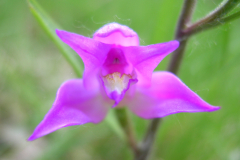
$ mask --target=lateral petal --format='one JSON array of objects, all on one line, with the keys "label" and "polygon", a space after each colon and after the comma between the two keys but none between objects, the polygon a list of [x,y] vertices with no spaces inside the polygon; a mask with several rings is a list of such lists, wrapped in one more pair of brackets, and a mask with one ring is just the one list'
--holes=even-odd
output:
[{"label": "lateral petal", "polygon": [[61,40],[65,43],[69,45],[73,50],[77,52],[82,59],[84,63],[85,68],[84,69],[84,73],[83,78],[85,87],[90,88],[96,88],[96,87],[99,83],[97,79],[97,72],[104,62],[107,55],[112,45],[105,44],[90,38],[84,36],[69,32],[60,30],[56,30],[56,33]]},{"label": "lateral petal", "polygon": [[154,72],[152,79],[152,85],[149,87],[143,88],[145,87],[138,87],[134,99],[130,101],[129,106],[133,113],[145,119],[158,118],[177,113],[182,112],[209,112],[214,111],[220,109],[220,107],[216,107],[209,104],[200,98],[197,94],[192,91],[178,78],[173,74],[169,72]]},{"label": "lateral petal", "polygon": [[87,123],[98,123],[104,119],[109,108],[113,104],[110,104],[103,100],[101,95],[97,92],[95,90],[91,92],[92,91],[86,91],[83,86],[83,83],[81,79],[75,79],[73,80],[69,80],[62,84],[57,93],[56,99],[52,107],[49,111],[45,116],[41,123],[37,126],[35,130],[28,140],[31,141],[43,136],[61,128],[74,125],[81,125]]},{"label": "lateral petal", "polygon": [[175,50],[179,46],[179,42],[175,40],[170,42],[155,44],[147,46],[138,46],[124,47],[123,49],[126,57],[128,61],[132,64],[136,71],[138,80],[139,80],[138,84],[141,85],[148,86],[151,84],[151,80],[152,74],[154,70],[161,61],[164,58],[170,53]]}]

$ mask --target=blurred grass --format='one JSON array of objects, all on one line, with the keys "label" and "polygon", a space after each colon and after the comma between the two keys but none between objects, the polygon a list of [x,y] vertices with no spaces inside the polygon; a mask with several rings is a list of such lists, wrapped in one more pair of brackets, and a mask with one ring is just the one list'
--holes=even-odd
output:
[{"label": "blurred grass", "polygon": [[46,33],[51,39],[55,44],[66,60],[74,71],[76,75],[78,78],[82,77],[83,67],[82,61],[80,57],[78,55],[59,39],[55,32],[56,32],[56,29],[61,29],[61,27],[56,24],[48,15],[37,2],[38,1],[32,0],[28,0],[28,2],[29,8],[32,13],[38,22],[42,27],[45,31]]},{"label": "blurred grass", "polygon": [[[43,160],[88,159],[104,160],[109,159],[131,159],[131,154],[126,146],[108,126],[105,121],[98,125],[86,124],[88,125],[64,128],[33,142],[26,142],[27,138],[51,106],[54,100],[56,92],[62,82],[75,77],[72,70],[51,41],[30,13],[26,0],[0,0],[0,8],[0,102],[0,159],[39,159]],[[191,38],[181,68],[179,76],[192,90],[196,92],[205,100],[211,104],[223,107],[219,111],[211,113],[183,113],[169,116],[165,118],[158,135],[151,159],[183,160],[240,160],[240,154],[240,62],[240,34],[239,30],[240,20],[235,21],[212,30],[207,31]],[[60,1],[52,0],[40,0],[40,5],[66,30],[87,36],[91,36],[94,31],[106,23],[114,21],[127,25],[134,29],[140,36],[142,45],[147,45],[172,40],[177,20],[183,0],[171,0],[130,1],[96,0],[64,0]],[[219,4],[221,0],[199,0],[193,20],[199,19]],[[133,115],[134,124],[137,131],[137,137],[141,140],[148,122]],[[157,70],[165,70],[169,56],[158,66]],[[15,132],[9,135],[8,128],[13,128]],[[31,152],[27,151],[28,146],[36,149]],[[22,132],[24,130],[22,138],[17,138]],[[30,152],[34,155],[29,156]]]}]

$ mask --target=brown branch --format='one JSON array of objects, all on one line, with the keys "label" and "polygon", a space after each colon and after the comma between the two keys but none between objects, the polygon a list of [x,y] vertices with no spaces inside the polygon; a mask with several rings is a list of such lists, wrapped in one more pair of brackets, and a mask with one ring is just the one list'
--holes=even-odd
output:
[{"label": "brown branch", "polygon": [[[146,134],[144,139],[140,147],[139,146],[139,151],[135,159],[136,160],[146,160],[149,155],[151,147],[152,147],[161,119],[153,119],[150,123]],[[197,1],[198,0],[185,0],[183,6],[183,7],[178,23],[176,31],[175,38],[177,39],[182,36],[183,36],[182,31],[182,30],[186,28],[186,24],[188,24],[191,20],[195,5]],[[179,68],[181,58],[179,57],[182,57],[184,50],[187,41],[184,41],[180,43],[180,47],[175,51],[172,57],[169,69],[172,69],[169,71],[177,71],[177,68]],[[170,66],[172,65],[173,62],[174,64],[174,66]],[[180,62],[178,63],[175,62]]]},{"label": "brown branch", "polygon": [[191,25],[187,26],[188,30],[193,30],[195,28],[204,24],[206,24],[226,15],[227,14],[238,4],[239,0],[226,0],[222,2],[216,9],[211,12],[206,16],[200,20]]},{"label": "brown branch", "polygon": [[189,37],[194,34],[196,34],[204,30],[210,29],[224,24],[236,19],[240,17],[240,11],[237,12],[229,16],[223,18],[219,18],[207,23],[203,24],[200,26],[196,26],[195,28],[191,27],[188,28],[183,31],[184,35],[184,39],[188,38]]}]

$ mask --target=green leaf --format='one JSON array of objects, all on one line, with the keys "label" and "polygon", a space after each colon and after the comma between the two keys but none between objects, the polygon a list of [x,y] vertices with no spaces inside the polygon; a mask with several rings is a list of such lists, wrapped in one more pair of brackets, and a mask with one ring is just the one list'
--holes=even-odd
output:
[{"label": "green leaf", "polygon": [[77,77],[82,77],[83,68],[83,64],[79,56],[74,52],[65,44],[58,38],[55,32],[55,29],[61,29],[61,27],[60,27],[55,23],[53,21],[45,12],[38,3],[34,0],[28,0],[29,7],[32,13],[36,19],[42,27],[58,48],[64,57],[66,59],[73,69]]}]

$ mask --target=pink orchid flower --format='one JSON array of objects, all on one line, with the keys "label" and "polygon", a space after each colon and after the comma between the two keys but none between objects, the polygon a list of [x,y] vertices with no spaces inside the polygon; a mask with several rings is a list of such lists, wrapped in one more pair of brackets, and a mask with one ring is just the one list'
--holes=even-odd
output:
[{"label": "pink orchid flower", "polygon": [[38,126],[28,140],[34,140],[61,128],[74,125],[81,125],[87,123],[98,123],[102,121],[111,107],[128,107],[133,113],[142,118],[149,119],[162,117],[181,112],[211,112],[219,109],[219,107],[214,107],[203,100],[186,86],[182,81],[173,74],[165,71],[159,72],[153,72],[162,59],[177,48],[180,44],[176,40],[164,43],[155,44],[147,46],[139,46],[139,39],[137,33],[126,26],[115,23],[110,23],[97,30],[92,39],[74,33],[58,30],[56,32],[60,39],[77,52],[84,62],[85,69],[82,79],[74,79],[66,81],[60,87],[57,93],[56,99],[52,107]]}]

